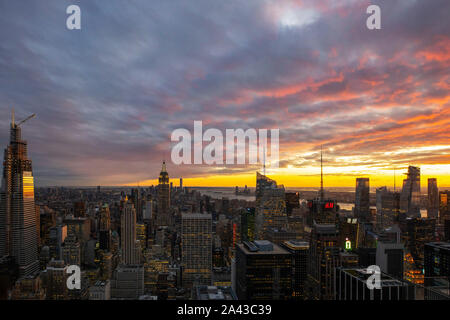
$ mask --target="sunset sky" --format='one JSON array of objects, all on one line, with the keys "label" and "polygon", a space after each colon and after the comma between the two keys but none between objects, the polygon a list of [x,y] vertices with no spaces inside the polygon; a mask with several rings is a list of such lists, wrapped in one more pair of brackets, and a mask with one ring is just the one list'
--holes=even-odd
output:
[{"label": "sunset sky", "polygon": [[[182,176],[187,186],[254,186],[256,166],[174,165],[170,159],[172,130],[185,128],[192,132],[194,120],[202,120],[204,129],[280,128],[280,168],[267,171],[268,175],[288,187],[314,187],[320,184],[320,146],[323,145],[325,186],[355,186],[355,177],[370,177],[371,186],[393,185],[395,167],[397,187],[401,185],[408,165],[421,166],[423,187],[428,177],[437,177],[439,187],[450,187],[450,0],[339,0],[170,0],[158,1],[142,0],[0,1],[0,145],[2,149],[8,144],[11,107],[15,108],[17,120],[36,112],[37,117],[23,125],[23,135],[28,142],[37,185],[156,185],[162,161],[166,159],[170,177],[177,179]],[[66,7],[78,3],[82,12],[82,30],[66,30]],[[371,3],[381,6],[381,30],[368,30],[366,9]]]}]

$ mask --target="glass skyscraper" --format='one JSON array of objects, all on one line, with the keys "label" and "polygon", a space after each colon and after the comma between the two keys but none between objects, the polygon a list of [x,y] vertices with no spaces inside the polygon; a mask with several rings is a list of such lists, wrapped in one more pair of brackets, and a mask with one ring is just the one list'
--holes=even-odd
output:
[{"label": "glass skyscraper", "polygon": [[0,256],[12,256],[19,269],[20,276],[25,276],[30,275],[39,270],[38,249],[38,239],[34,192],[34,183],[32,171],[32,163],[27,154],[27,142],[21,139],[21,129],[20,125],[23,121],[16,125],[13,112],[10,130],[10,144],[5,148],[3,165],[2,186],[0,192]]},{"label": "glass skyscraper", "polygon": [[401,213],[406,215],[408,217],[414,217],[412,218],[420,217],[420,167],[408,166],[407,178],[403,182],[403,186],[400,201],[400,205]]}]

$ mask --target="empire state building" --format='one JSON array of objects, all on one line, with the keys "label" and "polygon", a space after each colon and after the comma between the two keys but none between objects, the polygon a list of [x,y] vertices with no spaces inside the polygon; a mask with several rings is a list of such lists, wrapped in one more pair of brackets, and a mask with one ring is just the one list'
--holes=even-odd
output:
[{"label": "empire state building", "polygon": [[170,193],[169,176],[166,167],[165,161],[163,161],[162,167],[159,178],[159,182],[157,192],[158,199],[157,206],[157,222],[156,224],[158,227],[163,226],[172,226],[172,220],[170,214]]},{"label": "empire state building", "polygon": [[10,256],[14,258],[16,266],[18,265],[20,276],[25,276],[30,275],[39,270],[38,251],[38,237],[36,225],[36,218],[34,192],[34,184],[32,172],[32,163],[27,154],[27,142],[21,139],[21,125],[26,121],[34,117],[34,114],[26,119],[16,124],[13,110],[10,131],[10,143],[6,148],[4,152],[2,183],[0,191],[0,256]]}]

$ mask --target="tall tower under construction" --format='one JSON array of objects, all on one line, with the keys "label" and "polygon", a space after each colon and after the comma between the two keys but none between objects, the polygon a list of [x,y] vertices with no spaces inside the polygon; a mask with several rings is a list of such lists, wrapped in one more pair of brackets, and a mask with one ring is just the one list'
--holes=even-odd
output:
[{"label": "tall tower under construction", "polygon": [[32,171],[32,161],[28,158],[27,151],[27,142],[21,138],[21,125],[26,121],[34,117],[35,114],[16,124],[13,110],[10,131],[10,143],[6,148],[4,152],[4,156],[2,180],[2,185],[0,191],[0,256],[11,256],[18,267],[20,276],[25,276],[30,275],[39,270],[38,249],[38,237],[34,193],[34,183]]}]

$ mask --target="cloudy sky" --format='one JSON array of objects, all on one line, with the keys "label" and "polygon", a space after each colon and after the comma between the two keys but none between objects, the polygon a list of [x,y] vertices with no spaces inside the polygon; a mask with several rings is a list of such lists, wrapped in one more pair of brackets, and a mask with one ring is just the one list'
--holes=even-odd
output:
[{"label": "cloudy sky", "polygon": [[[392,185],[395,167],[399,185],[408,164],[421,166],[424,186],[428,177],[438,177],[439,186],[450,186],[450,7],[449,0],[343,0],[339,1],[295,0],[139,0],[70,0],[26,0],[22,1],[0,0],[0,146],[7,145],[11,108],[15,108],[17,120],[36,112],[37,118],[23,125],[23,136],[28,139],[37,185],[95,185],[152,184],[159,173],[162,160],[167,159],[170,177],[183,177],[188,185],[255,185],[255,166],[231,166],[173,165],[170,160],[170,135],[175,128],[193,129],[193,120],[202,120],[205,128],[280,128],[280,169],[267,172],[286,186],[318,186],[319,152],[322,144],[327,186],[353,186],[356,176],[370,176],[372,185]],[[66,29],[66,7],[71,4],[79,4],[82,14],[82,30],[70,31]],[[382,30],[368,30],[366,9],[371,3],[381,6]]]}]

